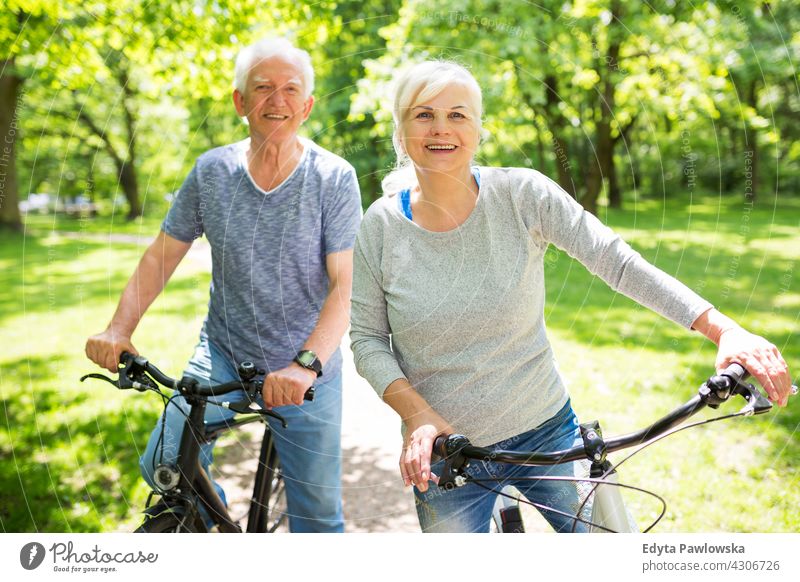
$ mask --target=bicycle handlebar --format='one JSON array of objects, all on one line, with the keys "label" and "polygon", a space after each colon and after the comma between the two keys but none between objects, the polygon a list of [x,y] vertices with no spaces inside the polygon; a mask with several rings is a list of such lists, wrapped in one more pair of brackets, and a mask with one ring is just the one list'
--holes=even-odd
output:
[{"label": "bicycle handlebar", "polygon": [[[648,427],[635,432],[606,440],[603,447],[603,454],[616,451],[643,443],[663,434],[707,406],[716,408],[735,394],[741,395],[748,403],[742,410],[745,415],[762,414],[771,409],[772,405],[754,386],[743,383],[749,374],[739,363],[733,363],[719,374],[711,377],[698,389],[698,394]],[[505,451],[473,446],[464,435],[438,435],[434,441],[433,452],[443,458],[464,461],[468,459],[479,460],[489,458],[497,462],[532,465],[554,465],[592,457],[586,447],[582,445],[559,451],[541,453]],[[602,436],[588,434],[589,440],[600,438]]]},{"label": "bicycle handlebar", "polygon": [[[187,377],[176,380],[166,375],[147,359],[140,356],[135,356],[127,352],[122,352],[120,359],[123,367],[120,371],[120,383],[124,375],[133,384],[137,383],[135,377],[140,370],[147,373],[156,381],[166,387],[174,390],[187,391],[191,394],[201,397],[220,396],[240,389],[244,389],[249,392],[254,388],[260,387],[261,382],[256,377],[257,370],[248,362],[241,364],[239,371],[242,379],[213,386],[201,386],[194,380]],[[313,401],[315,396],[315,391],[312,385],[304,395],[304,400]]]},{"label": "bicycle handlebar", "polygon": [[[108,382],[120,389],[134,389],[138,391],[158,390],[158,384],[181,393],[185,396],[205,399],[212,396],[219,396],[243,389],[248,399],[238,402],[210,402],[216,405],[222,406],[239,413],[254,413],[273,417],[281,422],[285,427],[287,423],[281,415],[270,409],[265,409],[254,401],[261,389],[262,381],[256,376],[265,372],[256,369],[251,362],[243,362],[238,368],[240,380],[212,386],[200,386],[198,380],[185,376],[179,380],[169,377],[144,357],[123,352],[120,357],[120,367],[116,381],[101,374],[93,373],[80,377],[81,383],[88,378],[100,379]],[[304,393],[304,400],[313,401],[315,396],[315,390],[313,386]]]}]

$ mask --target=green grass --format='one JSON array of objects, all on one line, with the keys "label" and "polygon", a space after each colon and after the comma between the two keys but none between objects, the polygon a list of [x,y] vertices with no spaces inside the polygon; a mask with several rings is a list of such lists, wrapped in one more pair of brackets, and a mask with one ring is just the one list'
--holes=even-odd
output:
[{"label": "green grass", "polygon": [[[144,248],[135,242],[107,243],[107,232],[147,236],[156,233],[160,219],[146,219],[143,224],[113,223],[106,219],[86,224],[45,217],[29,222],[25,235],[0,235],[0,308],[3,344],[0,367],[0,526],[5,531],[106,531],[132,528],[148,490],[138,477],[137,458],[161,406],[158,401],[78,383],[76,378],[91,369],[82,352],[86,336],[105,327],[121,290]],[[623,211],[610,211],[602,217],[643,255],[708,298],[723,311],[780,346],[793,370],[800,369],[796,335],[800,314],[800,201],[762,201],[751,211],[738,201],[703,198],[692,203],[645,201]],[[630,431],[687,399],[713,370],[715,348],[708,341],[669,322],[611,291],[562,253],[551,249],[547,256],[547,324],[562,373],[568,381],[574,405],[582,420],[600,419],[607,435]],[[800,531],[800,445],[797,436],[800,406],[796,401],[788,408],[759,417],[716,423],[679,433],[632,458],[620,471],[625,482],[657,491],[669,501],[668,514],[657,531]],[[209,277],[203,266],[185,260],[133,339],[142,352],[157,355],[165,370],[179,371],[190,354],[204,315]],[[639,522],[644,524],[657,507],[641,496],[627,497]],[[66,237],[54,233],[62,229],[79,233]]]},{"label": "green grass", "polygon": [[[96,383],[80,384],[76,379],[93,368],[82,353],[86,337],[103,329],[144,247],[133,244],[104,244],[95,236],[73,239],[51,234],[44,236],[0,236],[0,285],[9,292],[0,295],[0,324],[4,343],[0,365],[0,528],[5,531],[108,531],[134,522],[148,491],[138,476],[138,456],[160,407],[155,398],[138,398],[108,390]],[[155,303],[133,340],[145,353],[157,353],[165,370],[180,370],[190,354],[202,322],[210,275],[197,265],[184,261],[163,296]]]},{"label": "green grass", "polygon": [[68,216],[64,214],[30,214],[24,217],[25,231],[28,236],[42,236],[52,232],[67,232],[91,235],[130,235],[153,236],[157,233],[163,218],[163,213],[143,216],[131,221],[126,221],[123,212],[115,215],[101,215],[94,218]]}]

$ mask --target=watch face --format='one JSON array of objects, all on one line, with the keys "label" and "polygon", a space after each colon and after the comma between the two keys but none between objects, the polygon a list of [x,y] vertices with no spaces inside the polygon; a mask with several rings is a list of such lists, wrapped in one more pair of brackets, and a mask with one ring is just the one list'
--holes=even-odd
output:
[{"label": "watch face", "polygon": [[297,356],[297,360],[301,365],[306,367],[311,366],[314,361],[316,360],[316,356],[313,352],[309,351],[301,351]]}]

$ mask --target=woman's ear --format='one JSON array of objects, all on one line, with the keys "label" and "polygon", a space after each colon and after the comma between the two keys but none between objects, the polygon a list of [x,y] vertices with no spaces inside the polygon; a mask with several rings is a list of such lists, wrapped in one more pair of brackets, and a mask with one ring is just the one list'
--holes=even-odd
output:
[{"label": "woman's ear", "polygon": [[399,156],[403,156],[407,155],[405,147],[398,127],[393,133],[392,139],[395,147],[396,152]]}]

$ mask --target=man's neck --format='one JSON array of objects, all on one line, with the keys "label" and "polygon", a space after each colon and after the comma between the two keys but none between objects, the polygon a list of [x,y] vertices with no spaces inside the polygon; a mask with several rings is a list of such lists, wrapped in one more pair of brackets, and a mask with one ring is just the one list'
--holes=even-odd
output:
[{"label": "man's neck", "polygon": [[282,142],[277,142],[260,139],[256,136],[251,135],[250,144],[247,154],[248,170],[258,186],[267,191],[274,189],[292,174],[302,157],[304,147],[302,143],[296,136],[289,140]]}]

